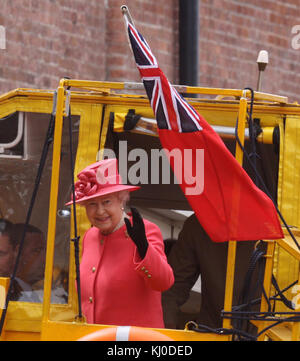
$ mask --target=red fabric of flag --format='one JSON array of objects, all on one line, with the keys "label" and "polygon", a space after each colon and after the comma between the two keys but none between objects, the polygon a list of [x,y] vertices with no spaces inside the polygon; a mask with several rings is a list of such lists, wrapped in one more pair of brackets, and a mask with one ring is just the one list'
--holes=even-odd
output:
[{"label": "red fabric of flag", "polygon": [[[276,209],[271,199],[253,183],[251,179],[229,151],[219,136],[198,112],[182,98],[180,94],[172,87],[159,67],[155,58],[145,40],[129,22],[128,29],[129,37],[137,65],[158,124],[160,141],[170,161],[171,166],[184,194],[206,232],[214,242],[222,242],[232,240],[236,241],[283,238],[283,233],[277,214]],[[180,158],[175,156],[175,150],[182,154]]]}]

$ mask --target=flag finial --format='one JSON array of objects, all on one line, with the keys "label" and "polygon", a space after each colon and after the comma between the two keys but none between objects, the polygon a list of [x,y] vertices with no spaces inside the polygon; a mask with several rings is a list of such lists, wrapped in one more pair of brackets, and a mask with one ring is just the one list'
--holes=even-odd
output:
[{"label": "flag finial", "polygon": [[126,5],[122,5],[120,8],[123,15],[129,23],[133,25],[134,27],[134,23],[128,8]]}]

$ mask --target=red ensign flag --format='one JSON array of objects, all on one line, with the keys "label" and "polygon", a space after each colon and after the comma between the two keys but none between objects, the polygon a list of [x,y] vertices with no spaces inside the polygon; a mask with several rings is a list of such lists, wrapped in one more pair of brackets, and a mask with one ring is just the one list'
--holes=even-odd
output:
[{"label": "red ensign flag", "polygon": [[156,60],[144,38],[138,32],[133,25],[127,22],[129,36],[136,63],[157,121],[159,135],[162,146],[169,151],[180,149],[183,155],[181,164],[176,164],[176,157],[169,157],[172,168],[187,199],[204,229],[214,242],[253,240],[283,238],[283,234],[274,204],[270,198],[255,185],[227,148],[220,137],[196,110],[186,102],[176,90],[171,85],[159,67]]}]

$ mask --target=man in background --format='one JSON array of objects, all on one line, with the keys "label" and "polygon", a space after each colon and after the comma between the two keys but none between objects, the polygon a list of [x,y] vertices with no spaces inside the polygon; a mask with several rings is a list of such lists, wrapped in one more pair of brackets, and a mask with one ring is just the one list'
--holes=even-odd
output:
[{"label": "man in background", "polygon": [[16,255],[17,253],[17,243],[13,236],[13,224],[9,221],[4,219],[0,219],[0,277],[10,277],[11,273],[12,273]]},{"label": "man in background", "polygon": [[[45,238],[40,229],[32,225],[27,225],[23,248],[21,253],[17,271],[11,300],[25,301],[30,302],[42,302],[42,294],[44,274],[46,249],[46,243]],[[13,225],[13,237],[19,248],[25,225],[21,223]],[[33,289],[33,286],[40,282],[41,280],[42,284],[38,285],[37,289]],[[36,291],[41,290],[41,293]]]},{"label": "man in background", "polygon": [[[222,327],[222,321],[221,312],[224,307],[224,302],[227,262],[228,242],[218,243],[212,242],[198,221],[195,215],[191,215],[185,222],[177,241],[172,248],[168,260],[169,263],[173,269],[175,280],[174,285],[162,295],[162,303],[163,305],[165,328],[181,328],[185,326],[179,323],[180,308],[189,298],[190,292],[199,276],[201,276],[201,302],[199,299],[199,312],[192,321],[213,328],[218,328]],[[235,271],[233,305],[237,305],[249,264],[254,248],[255,241],[244,241],[237,244],[237,249]]]}]

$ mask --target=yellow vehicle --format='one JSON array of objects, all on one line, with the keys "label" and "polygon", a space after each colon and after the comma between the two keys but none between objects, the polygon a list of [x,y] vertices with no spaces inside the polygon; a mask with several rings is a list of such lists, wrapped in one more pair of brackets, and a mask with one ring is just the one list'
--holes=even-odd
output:
[{"label": "yellow vehicle", "polygon": [[[76,174],[87,165],[103,158],[104,150],[110,149],[130,167],[133,161],[127,156],[133,148],[142,148],[148,153],[154,148],[161,148],[152,111],[147,98],[138,83],[116,83],[62,79],[56,91],[28,89],[16,89],[0,97],[0,195],[1,217],[9,217],[15,222],[25,222],[28,211],[32,210],[31,222],[40,227],[47,235],[46,261],[43,281],[38,283],[41,298],[40,302],[10,301],[6,309],[4,304],[9,284],[9,278],[1,277],[0,300],[5,319],[1,335],[1,340],[75,340],[99,330],[112,327],[107,325],[86,324],[84,317],[78,317],[78,299],[75,285],[76,271],[74,242],[69,242],[76,236],[75,229],[81,237],[90,226],[80,206],[76,208],[76,228],[74,224],[73,210],[64,206],[70,197],[72,171]],[[270,286],[273,273],[282,291],[293,282],[293,287],[288,288],[286,297],[294,302],[295,308],[292,312],[278,301],[268,300],[262,296],[260,311],[267,312],[269,301],[277,314],[254,321],[260,334],[257,340],[300,340],[299,317],[297,313],[300,284],[299,264],[300,252],[295,241],[300,242],[300,234],[298,228],[300,224],[300,105],[289,103],[286,97],[254,91],[253,116],[259,129],[257,141],[265,151],[266,159],[262,160],[263,166],[271,176],[272,193],[276,196],[279,208],[295,237],[284,227],[285,239],[266,242],[264,285],[268,298],[277,292]],[[247,111],[251,102],[251,90],[177,87],[183,94],[199,94],[188,100],[220,134],[226,143],[233,151],[236,143],[234,132],[238,118],[238,134],[242,144],[248,145]],[[132,196],[131,203],[137,207],[152,208],[163,210],[191,210],[177,183],[166,185],[158,182],[144,185],[142,191]],[[176,341],[221,340],[233,340],[232,333],[199,332],[188,323],[183,330],[165,329],[154,330]],[[224,312],[231,312],[235,263],[236,242],[232,240],[229,244]],[[138,114],[137,123],[128,129],[128,119]],[[232,320],[225,317],[223,327],[229,331],[232,327]],[[124,139],[128,147],[120,153],[116,147]],[[243,151],[238,146],[235,156],[243,163]],[[36,184],[40,187],[34,198],[33,189]],[[53,145],[51,140],[54,121],[55,126]],[[70,165],[72,161],[71,153],[74,158],[74,170]],[[69,121],[71,121],[71,139],[69,132]],[[57,293],[56,285],[64,293]],[[285,312],[291,312],[289,321]],[[43,162],[44,168],[37,168]]]}]

